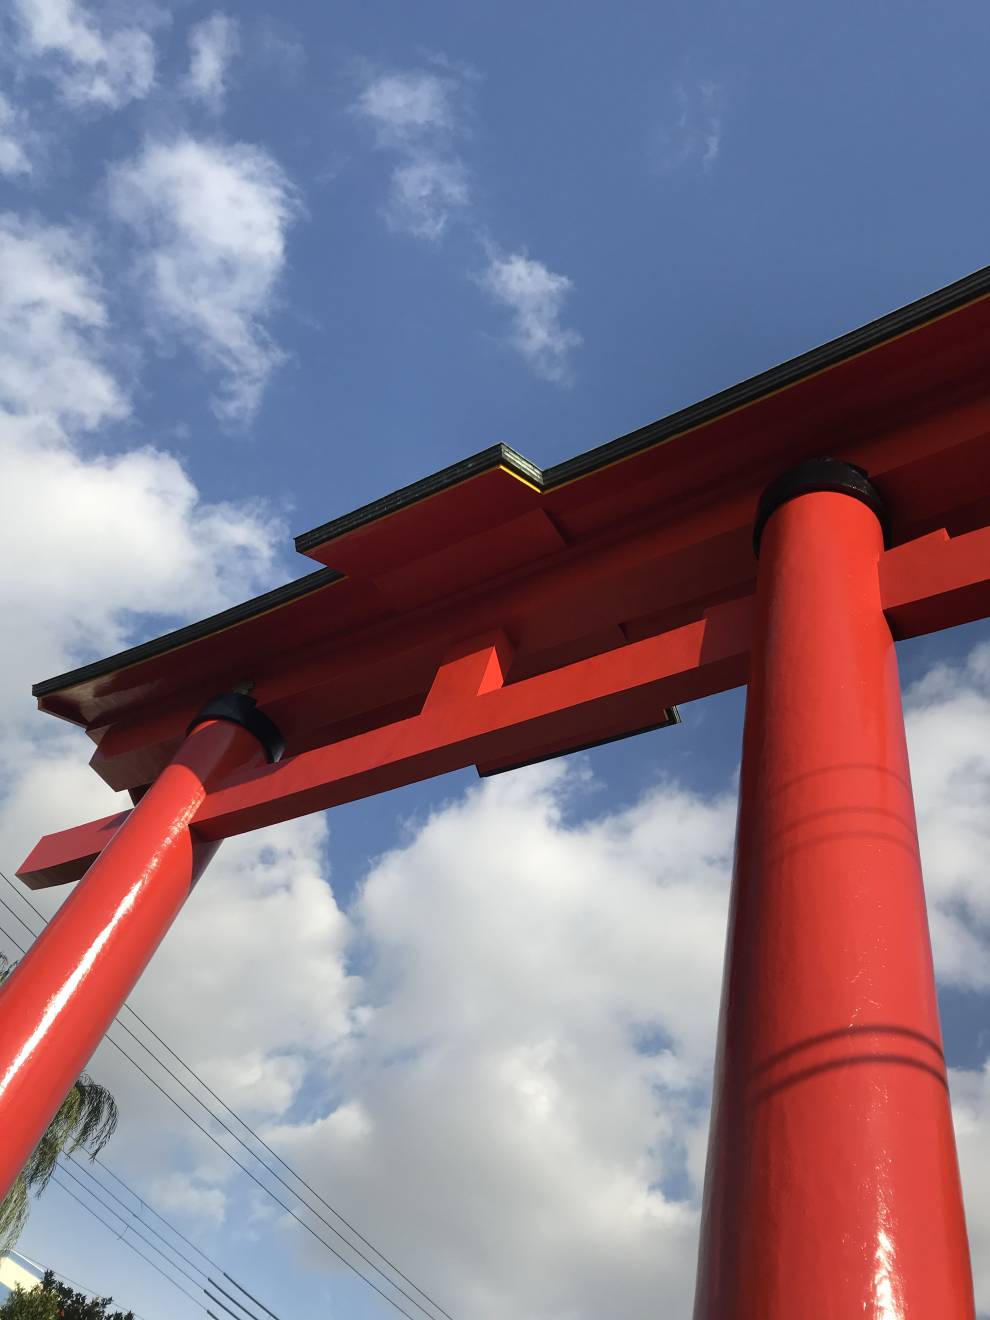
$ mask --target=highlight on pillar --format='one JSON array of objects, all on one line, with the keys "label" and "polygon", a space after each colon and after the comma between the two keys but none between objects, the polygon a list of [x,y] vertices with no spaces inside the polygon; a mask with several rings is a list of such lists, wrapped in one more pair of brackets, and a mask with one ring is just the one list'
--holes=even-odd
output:
[{"label": "highlight on pillar", "polygon": [[0,992],[0,1194],[6,1190],[225,838],[470,766],[486,776],[619,738],[679,725],[679,704],[737,687],[748,687],[738,835],[698,1268],[695,1320],[793,1320],[793,1316],[972,1319],[974,1305],[898,687],[894,642],[990,616],[989,269],[682,411],[546,470],[499,444],[295,538],[314,571],[235,608],[34,686],[40,710],[83,728],[95,744],[90,766],[110,788],[129,792],[133,808],[93,822],[54,821],[17,872],[29,888],[74,884],[73,893]]}]

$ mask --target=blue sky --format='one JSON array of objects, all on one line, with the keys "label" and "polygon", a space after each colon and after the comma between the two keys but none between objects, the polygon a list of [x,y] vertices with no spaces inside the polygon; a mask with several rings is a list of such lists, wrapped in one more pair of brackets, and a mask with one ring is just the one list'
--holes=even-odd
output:
[{"label": "blue sky", "polygon": [[[975,4],[734,5],[375,3],[212,6],[13,0],[0,19],[0,485],[4,500],[0,866],[11,871],[41,832],[111,810],[82,738],[33,712],[29,684],[310,570],[291,550],[291,535],[501,440],[544,466],[605,441],[889,311],[986,263],[990,189],[985,160],[989,13]],[[461,774],[226,846],[134,996],[140,1013],[353,1221],[458,1318],[688,1315],[742,707],[736,692],[685,707],[683,726],[486,784]],[[981,624],[900,647],[936,953],[981,1306],[990,1312],[990,1039],[986,1036],[990,902],[981,895],[990,790],[990,626]],[[107,1162],[282,1315],[375,1318],[389,1312],[314,1246],[106,1046],[92,1067],[118,1094],[125,1117]],[[55,1188],[37,1204],[22,1249],[153,1319],[200,1314]]]}]

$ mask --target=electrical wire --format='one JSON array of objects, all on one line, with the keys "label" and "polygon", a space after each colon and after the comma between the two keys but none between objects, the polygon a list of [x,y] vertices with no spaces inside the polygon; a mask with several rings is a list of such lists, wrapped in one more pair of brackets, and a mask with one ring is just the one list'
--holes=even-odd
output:
[{"label": "electrical wire", "polygon": [[[160,1256],[165,1262],[191,1282],[194,1287],[200,1287],[199,1282],[144,1234],[138,1231],[133,1222],[134,1212],[125,1206],[131,1218],[130,1220],[104,1201],[63,1163],[59,1168],[60,1172],[66,1174],[105,1210],[119,1220],[123,1225],[123,1232],[119,1234],[95,1211],[67,1186],[53,1174],[52,1179],[58,1186],[80,1204],[85,1209],[96,1218],[123,1243],[128,1246],[176,1287],[199,1306],[205,1310],[201,1303],[195,1298],[181,1285],[150,1258],[143,1253],[134,1243],[124,1236],[128,1232],[133,1233]],[[0,931],[22,955],[26,952],[22,945],[16,940],[4,926],[0,925]],[[190,1264],[189,1258],[180,1253],[161,1233],[150,1225],[143,1225],[149,1228],[168,1246]],[[99,1182],[94,1175],[89,1175],[100,1189],[116,1199],[120,1204],[125,1205],[116,1194]],[[243,1305],[235,1302],[235,1304],[240,1305],[243,1315],[237,1317],[237,1320],[244,1320],[244,1316],[250,1317],[250,1320],[259,1320],[254,1316]],[[194,1265],[193,1266],[207,1281],[212,1283],[205,1271]],[[84,1166],[76,1161],[72,1161],[80,1170],[88,1173]],[[205,1294],[207,1289],[203,1286],[202,1290]],[[269,1315],[275,1314],[269,1311]],[[230,1314],[236,1315],[235,1311]]]},{"label": "electrical wire", "polygon": [[74,1183],[85,1191],[106,1211],[121,1221],[125,1232],[130,1232],[154,1251],[172,1268],[176,1270],[195,1287],[201,1286],[197,1280],[177,1262],[172,1259],[146,1235],[140,1232],[129,1219],[122,1215],[99,1196],[68,1168],[63,1164],[60,1171],[69,1177]]},{"label": "electrical wire", "polygon": [[[16,1254],[23,1260],[27,1261],[31,1267],[42,1272],[50,1272],[58,1282],[69,1285],[90,1298],[99,1299],[103,1295],[83,1285],[63,1272],[45,1265],[27,1256],[19,1250]],[[145,1320],[140,1314],[132,1311],[135,1320]]]},{"label": "electrical wire", "polygon": [[[233,1109],[222,1099],[188,1063],[180,1057],[128,1003],[123,1007],[135,1018],[176,1062],[180,1064],[214,1100],[252,1136],[254,1140],[299,1182],[308,1192],[365,1245],[390,1267],[392,1271],[407,1283],[439,1312],[447,1320],[454,1320],[446,1310],[402,1271],[395,1263],[371,1242],[295,1170]],[[143,1048],[156,1057],[147,1044],[121,1023],[122,1028],[141,1044]],[[305,1200],[279,1177],[280,1182],[304,1204]],[[202,1101],[178,1079],[174,1078],[181,1085],[203,1105]],[[318,1216],[331,1231],[336,1232],[330,1224]],[[255,1153],[251,1152],[258,1161],[264,1164]],[[280,1177],[272,1170],[273,1176]],[[173,1078],[174,1074],[166,1069]],[[222,1121],[217,1119],[223,1127]],[[409,1299],[415,1303],[414,1299]]]},{"label": "electrical wire", "polygon": [[[411,1279],[308,1183],[235,1111],[170,1047],[130,1005],[123,1006],[197,1082],[227,1112],[322,1205],[396,1274],[447,1320],[454,1319],[434,1298]],[[116,1023],[148,1053],[171,1078],[225,1131],[282,1186],[314,1215],[327,1228],[383,1279],[415,1307],[427,1314],[423,1306],[333,1225],[235,1132],[184,1082],[158,1056],[150,1046],[117,1017]],[[28,908],[47,926],[47,920],[35,905],[18,889],[1,869],[0,876]],[[35,937],[35,931],[0,897],[0,903]]]},{"label": "electrical wire", "polygon": [[[117,1018],[117,1022],[202,1109],[258,1163],[342,1242],[382,1278],[386,1283],[431,1320],[435,1320],[422,1304],[386,1274],[382,1269],[330,1223],[269,1165],[163,1062],[141,1038]],[[105,1038],[149,1081],[278,1205],[359,1278],[409,1320],[416,1320],[409,1313],[300,1217],[222,1144],[216,1136],[200,1123],[108,1033]],[[248,1124],[227,1105],[134,1011],[125,1006],[191,1075],[304,1186],[380,1258],[448,1320],[452,1320],[450,1314],[414,1283],[313,1189],[252,1130]],[[25,904],[47,925],[47,919],[16,887],[4,872],[0,870],[0,876]],[[28,924],[1,896],[0,903],[35,939],[37,935]],[[0,928],[21,952],[25,952],[8,932]],[[233,1278],[222,1271],[239,1290],[250,1296]],[[270,1315],[275,1315],[253,1297],[253,1301]]]},{"label": "electrical wire", "polygon": [[[100,1155],[92,1157],[92,1163],[97,1165],[141,1205],[142,1209],[146,1209],[164,1224],[169,1230],[173,1234],[190,1247],[212,1267],[222,1271],[222,1267],[216,1262],[199,1246],[188,1238],[128,1184],[106,1164]],[[268,1312],[276,1320],[281,1319],[272,1312]]]},{"label": "electrical wire", "polygon": [[[171,1243],[161,1232],[152,1225],[140,1220],[133,1209],[95,1176],[90,1169],[71,1154],[63,1157],[82,1173],[102,1191],[123,1207],[127,1216],[144,1226],[181,1259],[204,1278],[208,1278],[207,1273],[190,1258]],[[66,1166],[64,1170],[69,1176],[74,1176]],[[123,1218],[119,1211],[111,1210],[117,1216]],[[252,1319],[257,1320],[257,1316]]]},{"label": "electrical wire", "polygon": [[[73,1163],[75,1168],[84,1174],[103,1192],[110,1196],[117,1204],[121,1205],[128,1216],[142,1226],[146,1228],[195,1271],[205,1282],[216,1288],[231,1300],[249,1320],[260,1320],[260,1317],[255,1315],[241,1302],[231,1296],[218,1284],[210,1277],[209,1273],[200,1266],[193,1260],[168,1240],[163,1233],[152,1224],[138,1218],[136,1211],[111,1189],[100,1180],[96,1176],[89,1167],[71,1155],[64,1157]],[[280,1320],[273,1312],[268,1311],[268,1314],[275,1320]],[[123,1218],[118,1211],[111,1211],[119,1218]],[[143,1206],[145,1203],[141,1198],[137,1198]],[[201,1283],[196,1286],[202,1286],[205,1293],[206,1289]],[[210,1258],[201,1253],[209,1262]],[[168,1221],[163,1219],[164,1223],[168,1224]],[[176,1264],[175,1268],[181,1268]],[[197,1283],[196,1279],[191,1282]],[[131,1195],[136,1195],[132,1191]],[[237,1319],[242,1320],[242,1316]],[[68,1168],[64,1171],[69,1172]],[[185,1277],[189,1277],[187,1273]],[[255,1303],[260,1306],[260,1303]],[[267,1308],[261,1308],[267,1310]]]},{"label": "electrical wire", "polygon": [[132,1242],[118,1234],[109,1223],[105,1220],[65,1184],[60,1181],[57,1175],[53,1175],[52,1182],[57,1186],[103,1225],[117,1240],[133,1251],[199,1308],[206,1310],[202,1303],[135,1246]]}]

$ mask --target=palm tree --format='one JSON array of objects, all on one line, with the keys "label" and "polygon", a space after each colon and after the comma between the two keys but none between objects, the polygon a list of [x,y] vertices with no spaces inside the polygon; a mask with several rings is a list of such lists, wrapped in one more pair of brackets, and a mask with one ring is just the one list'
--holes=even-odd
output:
[{"label": "palm tree", "polygon": [[[27,1221],[32,1193],[36,1196],[44,1190],[57,1167],[60,1156],[82,1149],[94,1159],[106,1145],[117,1126],[118,1112],[113,1096],[84,1073],[73,1085],[25,1167],[0,1205],[0,1255],[15,1245]],[[0,986],[8,978],[16,965],[0,953]]]}]

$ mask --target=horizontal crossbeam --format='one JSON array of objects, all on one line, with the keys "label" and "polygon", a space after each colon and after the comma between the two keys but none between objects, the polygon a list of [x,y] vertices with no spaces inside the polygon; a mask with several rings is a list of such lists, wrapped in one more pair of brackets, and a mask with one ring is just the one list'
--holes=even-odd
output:
[{"label": "horizontal crossbeam", "polygon": [[[447,656],[419,713],[227,780],[206,797],[192,825],[202,839],[217,840],[473,765],[483,770],[543,757],[658,724],[669,707],[742,685],[747,678],[754,600],[746,597],[711,607],[702,619],[527,679],[504,684],[512,653],[508,638],[496,632],[464,642]],[[952,538],[941,530],[885,552],[879,566],[881,600],[895,637],[901,639],[990,615],[990,527]],[[78,880],[129,814],[125,812],[43,837],[17,873],[30,887],[37,888]]]}]

